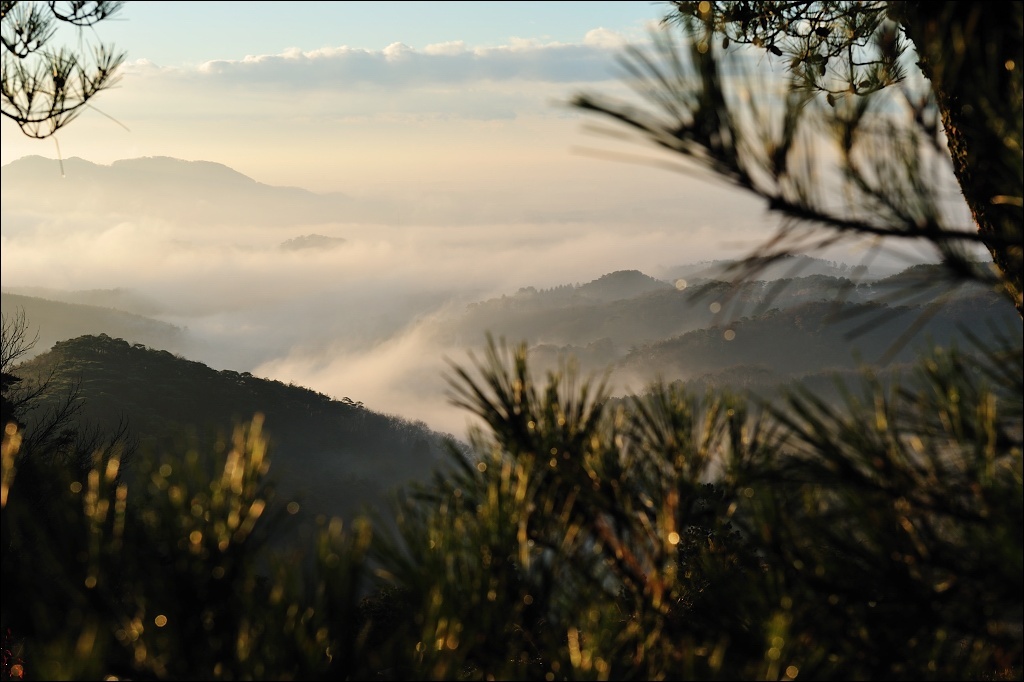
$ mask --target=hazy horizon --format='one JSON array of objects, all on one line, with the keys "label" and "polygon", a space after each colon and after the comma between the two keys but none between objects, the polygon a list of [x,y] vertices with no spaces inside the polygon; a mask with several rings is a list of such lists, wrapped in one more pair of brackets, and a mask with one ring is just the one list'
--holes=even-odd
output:
[{"label": "hazy horizon", "polygon": [[[216,219],[193,219],[194,211],[212,211],[204,194],[191,197],[172,180],[133,188],[132,181],[119,175],[98,186],[90,174],[113,169],[64,159],[65,177],[60,178],[56,161],[34,168],[34,182],[64,190],[45,202],[14,188],[3,193],[3,289],[45,287],[62,290],[124,289],[147,304],[137,311],[186,329],[192,342],[188,357],[216,368],[244,371],[364,402],[370,409],[422,421],[439,430],[463,436],[467,417],[448,405],[445,394],[449,361],[466,364],[468,350],[481,348],[485,332],[456,346],[441,344],[437,330],[473,302],[515,293],[522,287],[546,288],[589,282],[611,272],[634,269],[659,278],[672,267],[744,256],[767,232],[770,223],[757,202],[712,185],[701,188],[701,205],[689,209],[657,204],[656,192],[671,190],[679,180],[663,170],[652,176],[645,196],[550,205],[545,198],[528,197],[511,204],[503,222],[497,211],[467,217],[454,194],[433,193],[430,208],[419,212],[424,223],[392,224],[398,203],[413,213],[422,194],[385,203],[378,197],[342,197],[338,205],[317,206],[321,194],[286,194],[246,212],[254,197],[274,197],[275,188],[235,176],[223,168],[155,158],[169,167],[153,169],[155,177],[179,168],[212,172],[206,191],[218,192],[217,182],[225,182]],[[336,248],[283,251],[280,244],[308,233],[344,239]],[[745,203],[749,213],[723,235],[715,206],[726,203],[735,209]],[[358,212],[362,222],[324,222],[318,211]],[[3,167],[5,186],[24,180],[10,174],[10,164]],[[305,212],[308,222],[295,223],[290,212]],[[135,182],[147,176],[135,167]],[[673,223],[693,220],[682,229]]]},{"label": "hazy horizon", "polygon": [[[5,184],[18,182],[9,167],[32,155],[53,160],[34,184],[3,192],[2,286],[68,290],[125,289],[150,303],[155,318],[186,328],[197,341],[194,358],[218,369],[246,370],[362,401],[372,409],[426,421],[435,428],[457,432],[461,426],[441,395],[447,356],[459,361],[484,338],[465,340],[462,347],[437,346],[431,329],[470,302],[513,294],[520,288],[585,283],[617,270],[637,270],[656,277],[673,266],[746,256],[778,227],[762,202],[699,172],[694,176],[651,166],[670,157],[643,145],[592,134],[593,120],[564,104],[579,91],[623,94],[616,58],[627,43],[642,43],[665,8],[649,3],[614,2],[580,13],[577,3],[524,3],[502,31],[490,11],[461,2],[444,16],[419,13],[397,20],[383,3],[291,3],[286,18],[264,6],[253,12],[245,31],[228,3],[182,4],[128,3],[117,21],[95,27],[95,35],[129,51],[121,82],[51,140],[29,140],[5,117],[1,158]],[[101,187],[78,186],[75,176],[91,163],[112,171],[117,161],[164,158],[224,165],[241,177],[209,167],[212,180],[183,189],[122,174]],[[281,251],[280,244],[312,233],[346,241],[336,249]],[[866,251],[850,247],[813,255],[857,265]],[[904,256],[872,263],[890,269],[929,258],[909,248]],[[173,25],[192,26],[199,11],[205,12],[201,31],[183,41]],[[634,164],[594,157],[596,153],[630,154],[646,161]]]}]

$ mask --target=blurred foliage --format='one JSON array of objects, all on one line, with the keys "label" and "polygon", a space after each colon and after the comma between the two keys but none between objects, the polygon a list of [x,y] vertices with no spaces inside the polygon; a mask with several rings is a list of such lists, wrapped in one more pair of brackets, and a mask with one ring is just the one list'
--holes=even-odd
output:
[{"label": "blurred foliage", "polygon": [[[85,39],[86,32],[95,33],[95,25],[116,15],[122,7],[123,2],[104,0],[86,0],[37,2],[33,1],[3,0],[0,4],[0,39],[3,74],[0,80],[0,114],[16,123],[26,136],[42,139],[51,136],[72,121],[101,92],[115,85],[118,80],[117,72],[126,55],[116,52],[113,47],[100,43],[90,46]],[[60,29],[75,29],[78,34],[78,49],[61,45],[57,35]]]},{"label": "blurred foliage", "polygon": [[[629,47],[620,61],[632,98],[582,93],[572,99],[572,105],[614,123],[606,133],[618,139],[630,136],[674,154],[670,159],[650,159],[650,163],[721,182],[760,198],[781,219],[776,234],[752,252],[735,271],[741,280],[788,255],[812,253],[855,240],[867,248],[867,261],[892,240],[931,247],[953,281],[972,280],[999,288],[1020,312],[1024,222],[1022,207],[1024,112],[1021,58],[1024,41],[1024,7],[1020,3],[898,2],[674,1],[661,29],[652,33],[651,45]],[[993,264],[975,262],[980,246],[989,252]],[[960,191],[954,195],[945,186],[955,183]],[[681,27],[682,41],[670,30]]]},{"label": "blurred foliage", "polygon": [[452,450],[453,469],[406,491],[395,532],[373,532],[365,519],[345,528],[336,520],[323,524],[307,561],[268,549],[272,537],[289,532],[287,507],[275,504],[265,478],[269,466],[259,418],[210,452],[133,463],[145,494],[128,497],[116,452],[102,452],[81,476],[19,451],[19,430],[9,427],[3,445],[3,625],[14,633],[27,675],[38,678],[225,679],[754,679],[1020,679],[1021,670],[1022,560],[1021,351],[983,354],[937,350],[922,360],[914,373],[883,385],[868,378],[845,390],[840,409],[807,393],[792,393],[788,403],[762,407],[728,394],[691,395],[679,385],[655,385],[641,395],[613,402],[599,382],[579,379],[571,365],[536,382],[523,349],[490,343],[485,358],[452,373],[452,400],[480,418],[469,455]]},{"label": "blurred foliage", "polygon": [[503,352],[493,346],[474,375],[458,369],[454,397],[487,424],[474,438],[476,461],[410,496],[400,543],[384,543],[383,564],[412,601],[409,639],[423,644],[407,651],[402,665],[434,678],[561,679],[790,679],[979,679],[1001,672],[1020,677],[1022,592],[1021,381],[1020,353],[974,357],[938,350],[901,382],[885,387],[868,379],[848,391],[840,410],[809,394],[793,394],[786,406],[761,408],[727,395],[691,396],[678,386],[658,386],[613,408],[600,388],[587,382],[575,387],[571,370],[534,383],[522,349]]},{"label": "blurred foliage", "polygon": [[[531,374],[525,348],[489,342],[485,357],[452,371],[451,400],[481,420],[467,451],[451,448],[451,468],[407,489],[390,530],[326,519],[305,554],[279,551],[274,540],[291,532],[288,500],[275,502],[261,417],[208,449],[176,452],[165,443],[133,461],[129,478],[118,443],[98,447],[76,467],[53,455],[53,441],[34,437],[15,413],[4,429],[0,486],[3,678],[54,679],[1022,679],[1024,553],[1024,356],[1018,335],[999,346],[934,350],[922,356],[912,374],[838,384],[839,406],[806,389],[768,405],[720,392],[692,393],[680,384],[654,385],[640,395],[612,401],[603,382],[582,378],[570,363],[538,380]],[[668,71],[637,51],[633,71],[643,92],[671,118],[649,117],[592,99],[577,102],[633,125],[667,148],[692,156],[737,186],[765,197],[796,226],[823,222],[845,232],[924,235],[944,227],[934,220],[931,188],[913,173],[879,185],[895,157],[875,156],[874,171],[862,172],[851,146],[845,147],[848,177],[859,185],[864,213],[846,219],[822,211],[800,158],[796,126],[812,95],[794,89],[780,126],[754,137],[729,114],[710,43],[696,43],[687,63],[669,42],[659,43]],[[1007,232],[989,216],[978,239],[966,232],[932,234],[947,264],[983,281],[999,280],[1019,308],[1019,238],[1006,250],[1003,236],[1019,231],[1019,201]],[[1005,254],[997,274],[978,272],[956,246],[977,241]],[[852,145],[866,106],[833,106],[835,129]],[[785,232],[757,264],[782,256],[803,233]],[[890,59],[864,91],[899,80]],[[904,163],[923,139],[891,151]],[[869,20],[853,34],[883,39]],[[781,52],[780,44],[743,28],[745,35]],[[944,3],[956,12],[998,3]],[[998,210],[1012,214],[1018,181]],[[946,107],[942,92],[918,113]],[[4,399],[19,378],[4,371]],[[706,22],[713,3],[691,5]],[[862,5],[881,22],[881,3]],[[729,3],[741,9],[781,3]]]},{"label": "blurred foliage", "polygon": [[317,536],[315,570],[308,576],[290,556],[263,552],[273,534],[285,532],[286,513],[271,508],[272,492],[263,481],[269,467],[259,417],[247,428],[238,428],[231,443],[217,444],[213,458],[192,452],[183,458],[142,458],[135,466],[145,489],[145,504],[128,504],[127,486],[121,482],[117,452],[98,453],[94,466],[81,477],[18,452],[18,430],[9,428],[3,444],[3,542],[3,624],[24,642],[22,655],[29,679],[96,679],[106,675],[139,679],[254,679],[324,675],[333,661],[351,656],[348,637],[332,642],[326,623],[338,624],[338,633],[355,620],[360,570],[370,531],[357,526],[346,534],[335,520]]}]

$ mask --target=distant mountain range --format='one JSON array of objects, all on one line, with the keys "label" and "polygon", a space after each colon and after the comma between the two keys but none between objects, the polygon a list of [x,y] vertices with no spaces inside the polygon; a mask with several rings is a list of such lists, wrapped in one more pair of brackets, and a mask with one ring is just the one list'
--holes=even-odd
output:
[{"label": "distant mountain range", "polygon": [[199,160],[193,161],[161,156],[119,160],[105,166],[75,156],[61,161],[34,155],[21,158],[0,167],[0,188],[2,192],[5,230],[25,230],[38,215],[69,214],[107,215],[135,220],[148,218],[179,224],[237,226],[269,229],[299,225],[309,227],[351,224],[424,225],[473,225],[541,220],[527,205],[515,216],[489,207],[485,202],[477,206],[460,204],[455,211],[448,200],[435,201],[429,193],[403,192],[384,196],[350,195],[338,192],[320,193],[294,187],[277,186],[261,183],[223,164]]},{"label": "distant mountain range", "polygon": [[832,370],[844,371],[863,364],[908,362],[925,344],[970,346],[969,334],[987,342],[1000,333],[1021,334],[1021,319],[1001,295],[978,285],[954,286],[940,265],[920,265],[884,279],[860,281],[820,274],[768,281],[729,282],[695,277],[680,288],[635,271],[616,272],[584,285],[569,285],[541,291],[532,288],[467,306],[464,312],[441,326],[441,332],[450,342],[478,339],[484,330],[513,342],[526,341],[540,367],[555,368],[560,357],[574,356],[589,373],[609,368],[637,389],[652,378],[696,380],[724,385],[780,383],[796,377]]},{"label": "distant mountain range", "polygon": [[[525,340],[540,366],[554,367],[558,357],[573,354],[589,372],[610,368],[630,377],[693,379],[739,367],[765,367],[778,377],[852,367],[858,362],[903,362],[925,343],[967,345],[964,328],[983,338],[997,330],[1020,329],[1020,319],[997,293],[975,285],[951,288],[940,265],[913,267],[891,277],[857,283],[849,278],[821,275],[735,284],[715,279],[693,278],[682,288],[637,271],[614,271],[588,283],[543,289],[521,288],[517,293],[467,304],[460,312],[449,313],[429,332],[442,347],[459,348],[480,344],[486,332],[513,343]],[[38,292],[46,297],[3,293],[3,313],[24,309],[31,327],[40,331],[39,344],[28,357],[49,349],[55,342],[86,334],[104,333],[135,343],[187,354],[200,348],[184,329],[150,318],[117,310],[115,305],[145,309],[147,300],[124,290],[98,290],[82,292],[18,289]],[[94,301],[101,305],[88,305],[72,301]]]},{"label": "distant mountain range", "polygon": [[[87,211],[120,213],[135,218],[150,216],[185,224],[196,221],[208,225],[239,225],[265,227],[289,223],[315,224],[347,221],[352,200],[340,193],[318,194],[304,189],[266,185],[221,164],[204,161],[188,161],[167,157],[150,157],[116,161],[109,165],[96,164],[76,157],[63,160],[63,175],[58,161],[37,156],[28,156],[7,164],[0,171],[0,187],[4,194],[4,209],[9,215],[24,211],[45,213]],[[282,218],[282,206],[288,207],[287,221]]]}]

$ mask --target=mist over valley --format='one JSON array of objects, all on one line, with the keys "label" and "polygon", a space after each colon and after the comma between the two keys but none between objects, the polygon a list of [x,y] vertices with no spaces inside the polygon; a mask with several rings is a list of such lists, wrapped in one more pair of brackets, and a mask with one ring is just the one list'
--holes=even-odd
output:
[{"label": "mist over valley", "polygon": [[[709,240],[712,224],[679,226],[687,212],[628,222],[629,205],[539,220],[527,201],[498,218],[496,207],[466,211],[441,192],[430,199],[397,191],[385,199],[265,185],[220,164],[159,157],[124,160],[105,166],[77,159],[24,158],[2,167],[3,313],[22,308],[39,338],[34,355],[75,336],[104,334],[226,370],[310,388],[334,398],[349,397],[375,411],[421,422],[440,432],[465,437],[469,416],[447,404],[446,387],[451,362],[467,364],[469,351],[481,351],[487,334],[510,343],[527,343],[539,374],[574,356],[585,375],[609,372],[616,391],[639,391],[654,378],[761,383],[856,367],[858,362],[907,360],[919,343],[964,340],[957,327],[964,311],[990,308],[994,329],[1014,324],[1013,316],[995,305],[997,295],[971,287],[951,293],[940,286],[904,299],[887,278],[915,264],[893,258],[861,262],[853,251],[842,260],[798,256],[772,265],[754,280],[733,286],[729,265],[744,254],[735,243],[757,239],[753,226],[725,231],[730,239]],[[904,348],[887,356],[892,341],[941,295],[949,298]]]}]

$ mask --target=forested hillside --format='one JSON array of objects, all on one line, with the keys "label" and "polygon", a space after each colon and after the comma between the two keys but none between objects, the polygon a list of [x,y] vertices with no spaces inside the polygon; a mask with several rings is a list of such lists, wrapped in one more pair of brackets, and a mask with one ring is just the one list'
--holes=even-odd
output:
[{"label": "forested hillside", "polygon": [[438,463],[447,447],[444,435],[396,416],[374,412],[347,397],[335,398],[301,387],[232,371],[219,371],[170,353],[101,334],[60,341],[49,351],[18,367],[16,373],[27,386],[47,379],[50,385],[34,414],[43,414],[75,389],[81,406],[80,423],[111,431],[126,419],[130,434],[138,440],[140,455],[189,452],[229,438],[236,425],[250,422],[255,414],[262,414],[273,462],[271,476],[283,497],[299,500],[309,513],[350,518],[364,506],[379,512],[394,489],[413,480],[425,480]]},{"label": "forested hillside", "polygon": [[[930,346],[971,348],[975,339],[985,342],[1021,332],[1021,318],[1004,305],[998,293],[975,284],[951,286],[938,265],[915,266],[886,278],[859,281],[823,274],[733,282],[720,279],[695,279],[677,287],[635,271],[615,272],[586,284],[569,284],[545,290],[522,289],[515,294],[473,303],[440,331],[448,341],[477,341],[485,330],[511,341],[526,341],[535,367],[556,368],[560,357],[574,356],[586,371],[599,373],[607,369],[635,390],[653,379],[672,381],[700,380],[719,387],[770,387],[809,375],[848,371],[863,364],[879,368],[908,362]],[[819,261],[804,259],[793,265],[811,269]]]}]

